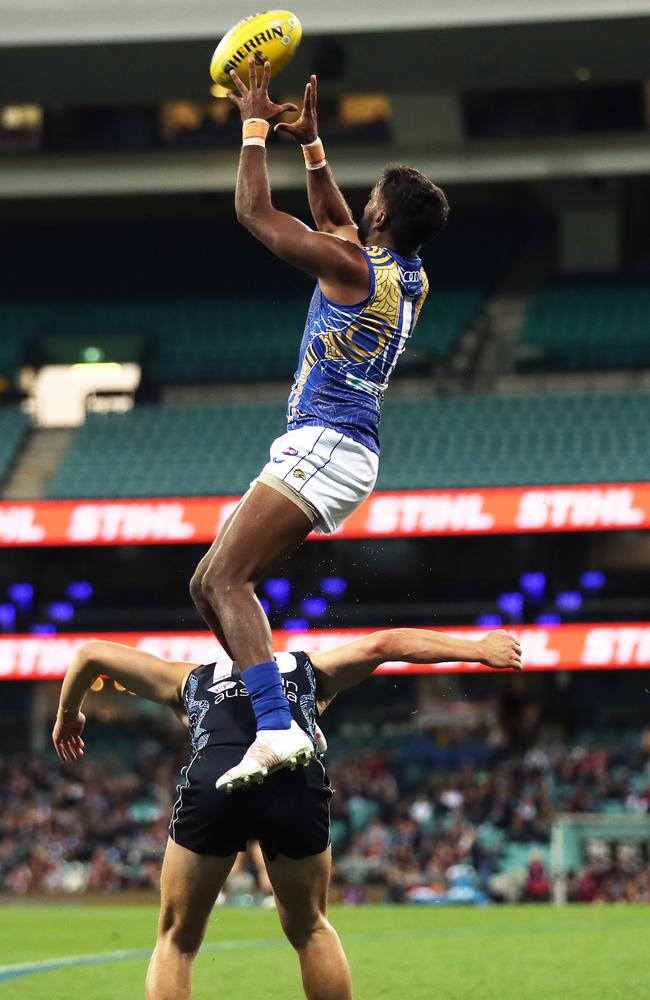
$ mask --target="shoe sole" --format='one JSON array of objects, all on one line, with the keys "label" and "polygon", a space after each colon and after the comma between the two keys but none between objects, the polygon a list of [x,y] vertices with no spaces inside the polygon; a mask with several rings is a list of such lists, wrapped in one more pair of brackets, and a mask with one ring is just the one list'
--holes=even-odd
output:
[{"label": "shoe sole", "polygon": [[315,756],[313,749],[305,748],[292,755],[281,763],[269,769],[264,768],[252,775],[248,775],[233,779],[216,787],[219,791],[223,790],[226,794],[230,794],[235,790],[242,788],[249,788],[253,785],[261,785],[266,777],[283,769],[294,771],[300,766],[307,767],[311,763]]}]

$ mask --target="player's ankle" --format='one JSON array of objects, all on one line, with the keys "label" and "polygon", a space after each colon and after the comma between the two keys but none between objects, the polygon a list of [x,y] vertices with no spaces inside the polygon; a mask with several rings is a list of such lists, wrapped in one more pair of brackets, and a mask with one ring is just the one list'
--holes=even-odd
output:
[{"label": "player's ankle", "polygon": [[242,671],[242,679],[249,693],[257,724],[257,730],[286,730],[290,728],[292,720],[290,708],[283,690],[280,672],[276,662],[272,660],[251,666]]}]

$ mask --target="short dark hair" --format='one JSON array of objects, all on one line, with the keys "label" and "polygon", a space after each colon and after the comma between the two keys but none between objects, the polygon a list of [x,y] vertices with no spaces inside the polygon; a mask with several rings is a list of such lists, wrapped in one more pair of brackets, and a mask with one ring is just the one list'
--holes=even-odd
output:
[{"label": "short dark hair", "polygon": [[411,251],[439,234],[446,226],[449,210],[448,202],[444,191],[436,185],[425,175],[415,168],[402,164],[392,164],[385,168],[380,184],[380,191],[385,203],[390,219],[390,230],[396,242],[401,249]]}]

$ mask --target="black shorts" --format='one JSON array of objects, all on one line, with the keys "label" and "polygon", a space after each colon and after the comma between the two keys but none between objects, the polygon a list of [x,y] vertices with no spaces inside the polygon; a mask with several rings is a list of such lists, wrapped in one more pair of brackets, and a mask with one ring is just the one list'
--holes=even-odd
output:
[{"label": "black shorts", "polygon": [[248,840],[256,838],[269,858],[281,854],[295,860],[322,853],[330,844],[330,800],[333,793],[322,763],[314,759],[308,767],[298,767],[295,771],[281,770],[267,778],[262,785],[236,790],[229,794],[216,790],[215,783],[220,775],[240,761],[244,748],[209,747],[199,752],[182,772],[185,781],[180,783],[169,829],[170,837],[178,844],[195,853],[223,857],[245,849]]}]

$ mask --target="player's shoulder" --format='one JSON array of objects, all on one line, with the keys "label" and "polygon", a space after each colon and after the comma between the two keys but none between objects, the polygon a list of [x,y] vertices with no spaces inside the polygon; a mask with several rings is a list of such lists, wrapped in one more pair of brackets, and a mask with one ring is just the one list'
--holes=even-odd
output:
[{"label": "player's shoulder", "polygon": [[281,674],[288,673],[304,668],[307,664],[308,660],[307,654],[302,651],[293,651],[289,652],[278,652],[274,653],[274,657],[277,663]]},{"label": "player's shoulder", "polygon": [[199,688],[204,688],[213,684],[220,679],[225,679],[232,676],[233,670],[233,664],[212,662],[204,664],[191,665],[183,677],[181,688],[181,699],[190,695],[195,696]]}]

